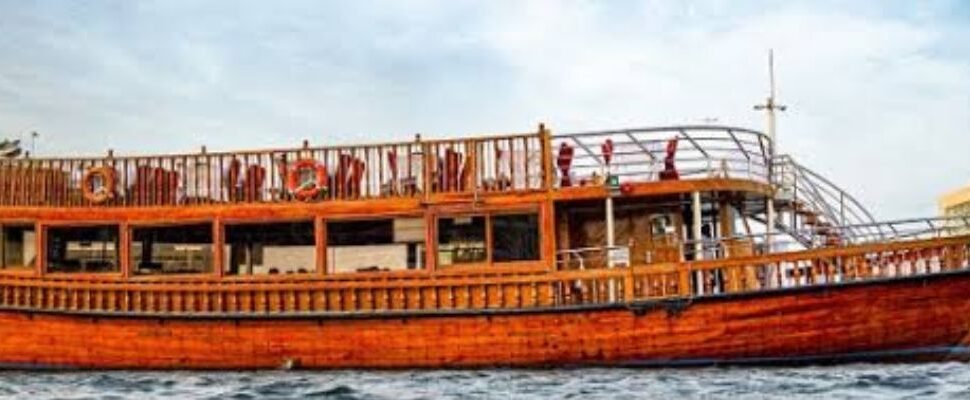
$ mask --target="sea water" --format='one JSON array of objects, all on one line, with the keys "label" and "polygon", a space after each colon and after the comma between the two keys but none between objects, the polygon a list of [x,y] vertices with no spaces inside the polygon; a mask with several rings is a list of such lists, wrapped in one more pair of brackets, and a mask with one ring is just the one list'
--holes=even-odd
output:
[{"label": "sea water", "polygon": [[838,366],[801,367],[666,369],[585,369],[426,371],[268,371],[246,372],[49,372],[14,371],[0,372],[0,398],[23,399],[128,399],[176,398],[181,399],[558,399],[920,399],[926,398],[970,399],[970,365],[961,363],[935,363],[931,364],[858,364]]}]

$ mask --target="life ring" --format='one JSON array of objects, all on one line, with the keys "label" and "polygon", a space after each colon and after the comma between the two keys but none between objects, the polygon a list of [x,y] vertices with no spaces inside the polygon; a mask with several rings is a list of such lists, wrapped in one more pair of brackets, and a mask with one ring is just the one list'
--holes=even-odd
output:
[{"label": "life ring", "polygon": [[[309,200],[315,198],[321,191],[326,190],[327,186],[328,178],[325,166],[322,165],[311,159],[305,159],[295,162],[292,168],[288,171],[287,178],[287,188],[293,196],[299,200]],[[315,179],[311,181],[301,181],[301,176],[303,172],[309,170],[314,172]]]},{"label": "life ring", "polygon": [[[116,184],[115,173],[114,169],[107,167],[98,167],[88,169],[82,179],[81,185],[82,193],[85,199],[95,204],[100,204],[114,197]],[[100,185],[95,184],[100,183]]]}]

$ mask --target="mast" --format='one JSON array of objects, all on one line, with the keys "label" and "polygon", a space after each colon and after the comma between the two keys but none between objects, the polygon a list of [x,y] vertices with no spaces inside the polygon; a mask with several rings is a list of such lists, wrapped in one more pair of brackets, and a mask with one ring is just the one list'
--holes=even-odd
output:
[{"label": "mast", "polygon": [[766,123],[766,132],[770,141],[769,146],[768,174],[769,178],[769,182],[772,186],[772,192],[766,201],[766,244],[769,254],[773,250],[772,245],[775,228],[776,211],[774,205],[774,165],[777,153],[776,134],[776,111],[785,111],[787,107],[784,105],[777,104],[773,56],[773,49],[769,49],[768,58],[769,88],[769,95],[764,104],[758,104],[754,106],[755,111],[765,111]]}]

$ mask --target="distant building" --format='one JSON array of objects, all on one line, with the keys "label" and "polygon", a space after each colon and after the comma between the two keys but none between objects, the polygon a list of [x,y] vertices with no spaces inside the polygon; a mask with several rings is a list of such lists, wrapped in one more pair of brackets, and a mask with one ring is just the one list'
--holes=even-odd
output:
[{"label": "distant building", "polygon": [[[941,216],[946,217],[954,217],[963,216],[970,217],[970,184],[954,191],[942,195],[938,200],[939,211]],[[956,233],[961,234],[966,233],[970,233],[970,229],[962,228]],[[964,226],[964,224],[955,223],[954,226]]]},{"label": "distant building", "polygon": [[945,194],[940,197],[938,201],[940,213],[943,216],[970,216],[970,184],[957,190]]}]

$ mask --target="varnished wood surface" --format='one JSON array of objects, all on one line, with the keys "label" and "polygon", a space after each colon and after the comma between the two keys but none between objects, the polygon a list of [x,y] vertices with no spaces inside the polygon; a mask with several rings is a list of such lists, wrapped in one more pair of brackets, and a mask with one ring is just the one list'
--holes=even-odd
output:
[{"label": "varnished wood surface", "polygon": [[[743,293],[783,287],[815,286],[955,271],[970,267],[970,236],[845,247],[697,262],[654,264],[614,269],[550,271],[542,262],[526,262],[499,268],[322,275],[313,274],[265,277],[223,278],[215,274],[197,276],[128,278],[121,274],[49,274],[38,276],[22,272],[0,274],[0,307],[45,311],[173,315],[221,315],[298,313],[413,311],[535,308],[665,298],[702,296],[717,293]],[[615,287],[611,298],[608,287]]]},{"label": "varnished wood surface", "polygon": [[[275,368],[288,363],[307,368],[419,368],[620,364],[708,361],[734,362],[755,359],[839,356],[870,351],[888,352],[966,345],[970,306],[969,237],[953,237],[687,263],[672,263],[603,270],[549,272],[541,263],[495,271],[417,272],[408,274],[287,277],[273,280],[126,280],[122,277],[10,274],[0,276],[0,364],[96,368]],[[776,272],[786,265],[799,265],[782,289],[770,282],[774,274],[754,274],[757,269]],[[724,282],[714,289],[712,276],[720,276]]]},{"label": "varnished wood surface", "polygon": [[[209,204],[189,207],[169,206],[129,207],[52,207],[14,206],[0,207],[0,222],[16,222],[43,221],[50,224],[96,222],[187,222],[210,221],[216,219],[246,221],[268,221],[300,219],[311,219],[317,216],[325,216],[329,218],[347,218],[378,215],[412,215],[428,208],[447,211],[492,210],[511,209],[525,205],[542,203],[552,200],[560,201],[602,199],[608,197],[607,189],[602,186],[576,186],[548,192],[537,190],[482,194],[478,196],[471,192],[438,194],[430,197],[426,200],[411,198],[329,201],[310,203]],[[631,197],[647,197],[699,191],[723,191],[762,194],[770,193],[770,187],[760,182],[736,179],[713,178],[696,180],[645,182],[635,183]]]},{"label": "varnished wood surface", "polygon": [[98,318],[0,311],[0,363],[54,367],[101,368],[189,368],[212,369],[277,368],[288,363],[301,368],[441,368],[503,366],[602,365],[699,361],[736,362],[753,359],[838,356],[866,352],[897,352],[936,347],[967,346],[970,311],[970,276],[963,273],[884,283],[840,287],[803,293],[773,293],[761,295],[705,300],[686,304],[677,312],[669,312],[662,307],[641,313],[623,309],[552,312],[522,315],[479,315],[384,319],[322,320],[238,320],[234,321]]}]

